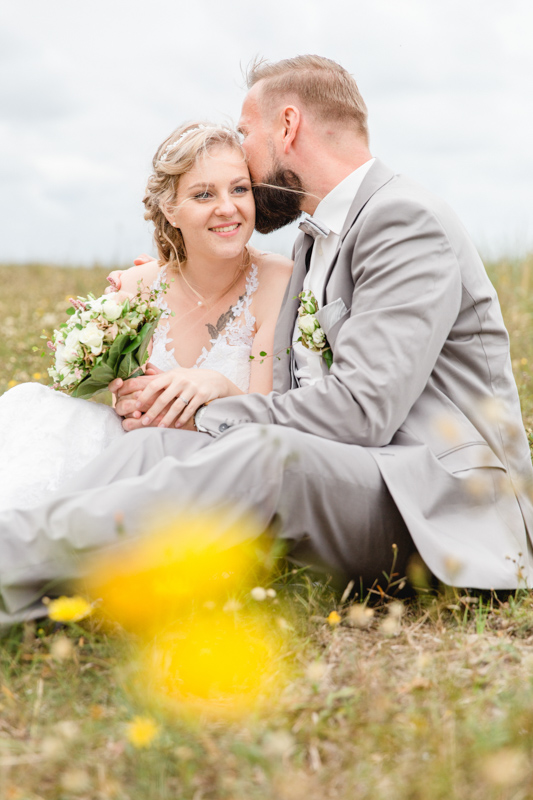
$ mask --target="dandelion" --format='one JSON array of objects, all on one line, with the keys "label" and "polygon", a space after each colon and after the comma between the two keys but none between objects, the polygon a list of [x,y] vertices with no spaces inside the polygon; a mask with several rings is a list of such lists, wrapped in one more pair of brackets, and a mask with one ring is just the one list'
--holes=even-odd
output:
[{"label": "dandelion", "polygon": [[17,385],[18,382],[15,380],[10,380],[7,385],[8,385],[8,388],[12,388]]},{"label": "dandelion", "polygon": [[127,726],[126,731],[126,735],[129,742],[136,748],[144,748],[150,746],[159,733],[159,729],[155,722],[150,718],[146,717],[136,716]]},{"label": "dandelion", "polygon": [[333,610],[335,611],[330,612],[327,619],[328,622],[331,627],[335,627],[340,624],[341,620],[341,618],[337,611]]},{"label": "dandelion", "polygon": [[39,381],[41,379],[42,375],[40,372],[37,372],[33,373],[32,377],[35,381]]},{"label": "dandelion", "polygon": [[51,619],[57,622],[67,623],[70,622],[77,622],[91,614],[93,610],[93,606],[81,596],[76,596],[70,597],[62,596],[54,600],[48,602],[48,614]]}]

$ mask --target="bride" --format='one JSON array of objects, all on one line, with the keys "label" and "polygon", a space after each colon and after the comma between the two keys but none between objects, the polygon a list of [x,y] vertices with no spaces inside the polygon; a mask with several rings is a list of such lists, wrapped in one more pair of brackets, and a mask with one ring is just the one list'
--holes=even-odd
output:
[{"label": "bride", "polygon": [[198,408],[211,399],[249,392],[269,393],[272,388],[272,357],[275,325],[292,264],[287,258],[259,253],[247,245],[255,224],[255,207],[247,164],[237,135],[227,128],[195,123],[181,126],[164,141],[155,154],[145,197],[145,218],[152,221],[159,259],[121,273],[121,290],[134,293],[140,284],[143,289],[169,287],[159,300],[163,313],[152,340],[150,360],[145,376],[132,380],[128,392],[130,412],[124,421],[109,406],[73,398],[36,383],[20,384],[0,397],[0,510],[16,507],[27,508],[38,504],[46,495],[61,488],[67,479],[100,453],[112,441],[138,425],[181,426],[191,419]]}]

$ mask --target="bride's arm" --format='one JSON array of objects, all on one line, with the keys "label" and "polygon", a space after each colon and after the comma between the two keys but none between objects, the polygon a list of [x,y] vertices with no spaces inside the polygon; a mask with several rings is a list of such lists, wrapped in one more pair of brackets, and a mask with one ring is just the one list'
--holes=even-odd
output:
[{"label": "bride's arm", "polygon": [[251,310],[256,319],[256,333],[253,341],[251,371],[249,393],[269,394],[272,390],[274,353],[274,333],[285,290],[291,274],[293,262],[289,259],[279,255],[269,254],[260,254],[254,250],[253,258],[258,267],[258,276],[259,286],[254,297]]}]

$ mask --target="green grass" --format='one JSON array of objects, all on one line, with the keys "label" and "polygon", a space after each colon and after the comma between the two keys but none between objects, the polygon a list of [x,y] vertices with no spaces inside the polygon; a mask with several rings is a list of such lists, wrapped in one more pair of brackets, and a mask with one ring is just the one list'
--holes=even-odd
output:
[{"label": "green grass", "polygon": [[[65,629],[46,621],[5,630],[0,648],[0,800],[68,800],[72,798],[134,800],[255,800],[322,800],[328,798],[371,800],[527,800],[533,796],[533,595],[524,591],[498,597],[448,589],[420,594],[400,605],[381,599],[372,614],[353,613],[327,585],[318,584],[303,572],[276,577],[277,598],[269,607],[273,625],[280,620],[288,634],[280,655],[289,672],[262,706],[239,720],[182,720],[163,706],[149,707],[127,691],[127,673],[137,643],[121,632],[108,633],[93,619]],[[103,288],[105,271],[63,269],[37,266],[0,266],[0,393],[14,381],[46,380],[46,359],[40,358],[40,334],[62,321],[69,296]],[[533,265],[532,260],[500,262],[489,267],[512,339],[512,358],[528,430],[533,430],[533,394],[529,369],[533,362],[533,302],[529,296]],[[127,740],[126,725],[137,713],[153,715],[161,733],[148,749],[135,749]],[[343,622],[332,627],[326,619],[331,611],[338,610]]]}]

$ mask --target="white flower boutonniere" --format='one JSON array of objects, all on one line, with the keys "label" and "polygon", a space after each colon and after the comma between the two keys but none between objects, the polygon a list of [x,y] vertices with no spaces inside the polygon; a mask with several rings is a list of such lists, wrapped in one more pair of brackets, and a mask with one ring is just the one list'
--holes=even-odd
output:
[{"label": "white flower boutonniere", "polygon": [[298,296],[301,302],[298,311],[298,325],[301,335],[298,340],[308,349],[322,355],[329,369],[333,361],[333,356],[324,331],[316,317],[318,310],[318,304],[314,294],[310,291],[302,291]]}]

